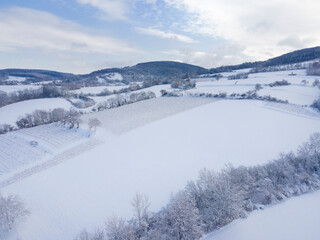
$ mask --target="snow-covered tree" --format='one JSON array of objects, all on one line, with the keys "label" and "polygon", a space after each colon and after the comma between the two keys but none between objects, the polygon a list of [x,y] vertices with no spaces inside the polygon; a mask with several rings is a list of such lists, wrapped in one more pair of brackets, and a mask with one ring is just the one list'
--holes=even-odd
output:
[{"label": "snow-covered tree", "polygon": [[192,196],[191,196],[185,191],[180,191],[173,197],[167,207],[166,214],[166,218],[169,232],[175,239],[180,240],[192,240],[199,239],[202,235],[202,222],[201,217],[197,208],[196,203]]},{"label": "snow-covered tree", "polygon": [[117,217],[118,216],[112,216],[106,223],[106,235],[108,240],[136,240],[136,235],[135,237],[134,231],[132,227],[126,223],[125,219]]},{"label": "snow-covered tree", "polygon": [[96,128],[102,125],[101,124],[101,123],[99,119],[95,118],[90,118],[88,122],[89,128],[89,129],[94,131],[95,132],[96,132]]},{"label": "snow-covered tree", "polygon": [[134,225],[137,225],[138,236],[140,237],[144,235],[148,230],[149,224],[148,222],[149,218],[149,212],[150,202],[147,196],[144,196],[140,194],[136,193],[131,203],[134,213],[134,221],[136,224]]},{"label": "snow-covered tree", "polygon": [[16,195],[8,195],[7,197],[1,196],[0,197],[0,229],[4,230],[4,231],[8,230],[12,230],[13,227],[16,222],[24,217],[29,214],[29,210],[26,209],[22,200]]}]

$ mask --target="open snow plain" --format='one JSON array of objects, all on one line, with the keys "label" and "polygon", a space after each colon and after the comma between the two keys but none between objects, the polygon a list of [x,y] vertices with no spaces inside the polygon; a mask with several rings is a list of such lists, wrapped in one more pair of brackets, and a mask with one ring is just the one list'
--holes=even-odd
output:
[{"label": "open snow plain", "polygon": [[[219,170],[227,163],[237,165],[252,165],[264,163],[277,157],[279,153],[293,150],[312,133],[320,130],[320,120],[319,115],[297,110],[291,114],[292,109],[286,109],[285,104],[268,104],[263,102],[248,100],[222,100],[216,101],[193,98],[160,98],[140,102],[140,113],[137,109],[137,103],[92,115],[99,118],[104,124],[94,137],[101,139],[103,143],[60,164],[23,179],[2,189],[2,193],[14,193],[20,195],[25,201],[32,213],[10,239],[22,238],[26,240],[55,239],[71,239],[84,227],[90,230],[102,225],[107,218],[115,214],[129,218],[132,214],[130,202],[136,192],[148,195],[151,201],[152,210],[158,210],[167,203],[171,193],[183,188],[188,181],[196,178],[199,171],[204,168]],[[168,112],[168,108],[175,106],[192,106],[192,108],[176,107],[182,111]],[[194,101],[203,101],[200,103],[186,103]],[[152,117],[154,113],[161,117]]]}]

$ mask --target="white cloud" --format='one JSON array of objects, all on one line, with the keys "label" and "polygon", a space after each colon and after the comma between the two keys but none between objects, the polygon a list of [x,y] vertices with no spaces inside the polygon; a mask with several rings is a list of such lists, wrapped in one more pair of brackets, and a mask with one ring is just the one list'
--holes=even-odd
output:
[{"label": "white cloud", "polygon": [[99,53],[112,54],[128,52],[133,53],[138,51],[121,40],[110,37],[98,35],[79,25],[73,22],[66,20],[45,12],[24,8],[14,8],[0,11],[0,46],[0,50],[5,51],[13,51],[19,48],[35,49],[45,51],[62,51],[86,53]]},{"label": "white cloud", "polygon": [[320,0],[308,0],[304,1],[296,0],[270,0],[266,1],[256,0],[227,0],[165,0],[168,5],[185,12],[189,17],[189,21],[183,24],[185,31],[189,31],[193,33],[203,34],[224,39],[243,48],[243,53],[252,58],[263,59],[275,56],[297,48],[310,47],[308,46],[320,45],[320,26]]},{"label": "white cloud", "polygon": [[214,47],[210,50],[206,51],[199,51],[193,48],[182,48],[178,50],[173,50],[161,51],[161,53],[166,55],[170,59],[180,59],[180,61],[188,63],[197,65],[208,68],[217,67],[223,65],[231,65],[236,64],[243,61],[245,57],[242,52],[244,49],[240,47],[236,44],[232,44],[224,43],[226,44],[221,44]]},{"label": "white cloud", "polygon": [[196,41],[184,35],[174,33],[170,32],[165,32],[157,29],[151,28],[145,28],[137,27],[134,29],[140,33],[152,36],[161,37],[159,38],[175,40],[186,43],[193,43]]},{"label": "white cloud", "polygon": [[127,19],[127,14],[129,9],[128,5],[128,1],[124,0],[76,0],[80,3],[83,4],[87,4],[99,9],[105,13],[107,15],[102,18],[106,19],[110,19],[125,20]]}]

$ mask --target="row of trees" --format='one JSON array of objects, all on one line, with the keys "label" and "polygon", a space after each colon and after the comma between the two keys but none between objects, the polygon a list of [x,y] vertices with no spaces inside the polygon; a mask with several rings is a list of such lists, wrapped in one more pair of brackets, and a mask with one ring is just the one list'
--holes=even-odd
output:
[{"label": "row of trees", "polygon": [[10,93],[7,93],[3,91],[0,91],[0,107],[2,107],[13,103],[32,99],[45,98],[61,97],[64,95],[60,88],[54,85],[51,85],[47,84],[38,89],[27,89]]},{"label": "row of trees", "polygon": [[67,125],[71,128],[75,127],[79,128],[80,120],[80,114],[77,110],[72,109],[68,111],[61,108],[57,108],[52,110],[47,111],[43,110],[36,110],[32,113],[31,114],[27,114],[16,122],[17,125],[20,129],[24,128],[28,128],[51,123],[56,122],[60,122],[65,125]]},{"label": "row of trees", "polygon": [[[211,93],[191,93],[189,92],[185,94],[190,97],[196,97],[215,98],[237,99],[239,99],[237,100],[248,99],[252,99],[271,102],[285,103],[289,103],[288,102],[287,100],[283,100],[273,97],[269,96],[271,95],[261,96],[257,95],[257,91],[259,91],[261,86],[256,86],[256,89],[259,89],[257,90],[251,90],[245,93],[240,94],[238,93],[233,93],[229,95],[225,92],[215,93],[217,94]],[[163,97],[181,97],[185,95],[180,91],[171,91],[161,90],[161,93]]]},{"label": "row of trees", "polygon": [[272,83],[269,84],[270,87],[284,86],[289,85],[291,84],[286,80],[281,80],[283,81],[276,81]]},{"label": "row of trees", "polygon": [[93,110],[94,111],[102,111],[102,110],[114,108],[119,107],[123,105],[130,104],[136,102],[153,98],[156,98],[156,96],[154,92],[149,91],[147,92],[142,92],[127,94],[120,94],[116,95],[116,97],[108,99],[108,100],[98,104]]},{"label": "row of trees", "polygon": [[140,195],[135,196],[132,205],[134,209],[134,216],[129,222],[115,216],[107,221],[104,229],[98,230],[91,234],[86,231],[77,236],[74,240],[138,240],[155,240],[193,240],[198,239],[205,233],[221,228],[236,219],[246,217],[248,213],[257,209],[261,209],[268,205],[277,203],[287,198],[309,192],[320,188],[320,133],[315,133],[310,137],[309,141],[301,145],[296,153],[283,154],[277,159],[266,164],[252,167],[234,167],[230,165],[219,172],[211,171],[206,169],[201,171],[197,180],[188,183],[185,189],[172,196],[167,206],[157,213],[150,213],[148,199]]}]

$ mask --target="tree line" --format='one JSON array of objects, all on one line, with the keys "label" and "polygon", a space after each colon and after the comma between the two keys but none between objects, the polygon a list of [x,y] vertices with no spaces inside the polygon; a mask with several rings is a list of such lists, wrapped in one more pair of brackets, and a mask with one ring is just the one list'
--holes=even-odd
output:
[{"label": "tree line", "polygon": [[257,209],[262,209],[266,206],[278,203],[288,198],[320,189],[320,133],[316,133],[310,136],[309,140],[301,145],[295,153],[281,154],[279,158],[266,164],[249,167],[242,166],[236,167],[230,165],[218,172],[205,169],[201,171],[197,180],[189,182],[184,189],[172,196],[168,204],[158,212],[154,213],[149,211],[150,202],[147,197],[137,194],[132,201],[134,216],[130,221],[114,216],[107,220],[104,228],[98,228],[92,233],[84,230],[76,236],[73,240],[155,240],[192,240],[199,239],[205,234],[220,228],[239,218],[245,218],[251,212]]},{"label": "tree line", "polygon": [[14,103],[18,102],[32,99],[47,98],[51,98],[60,97],[64,96],[63,91],[62,93],[61,89],[54,85],[47,84],[38,89],[26,89],[9,93],[3,92],[5,91],[0,91],[0,107],[1,107]]}]

